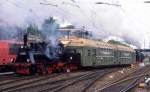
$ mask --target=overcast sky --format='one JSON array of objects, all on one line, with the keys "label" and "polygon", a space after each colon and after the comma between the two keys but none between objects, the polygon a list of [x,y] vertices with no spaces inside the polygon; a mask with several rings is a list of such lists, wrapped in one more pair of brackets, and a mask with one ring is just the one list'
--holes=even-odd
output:
[{"label": "overcast sky", "polygon": [[[101,38],[107,38],[111,36],[116,36],[121,38],[132,44],[143,48],[144,46],[144,40],[145,42],[145,47],[148,48],[150,39],[150,4],[142,3],[145,1],[143,0],[0,0],[0,25],[6,25],[16,26],[14,25],[21,26],[25,26],[29,23],[31,22],[35,23],[40,27],[41,23],[47,18],[50,16],[55,16],[58,20],[59,23],[65,23],[69,22],[79,28],[83,26],[90,31],[92,31],[96,37]],[[97,2],[102,2],[111,4],[115,4],[113,5],[101,4],[102,5],[94,4]],[[44,5],[39,3],[45,3],[50,5]]]}]

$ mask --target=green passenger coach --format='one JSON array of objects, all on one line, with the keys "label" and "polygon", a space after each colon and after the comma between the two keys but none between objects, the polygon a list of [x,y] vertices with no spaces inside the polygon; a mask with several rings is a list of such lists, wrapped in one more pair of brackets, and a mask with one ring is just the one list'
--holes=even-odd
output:
[{"label": "green passenger coach", "polygon": [[132,48],[127,46],[119,45],[110,44],[105,42],[93,40],[80,38],[75,37],[71,36],[73,37],[65,38],[61,38],[60,41],[62,45],[63,43],[64,49],[64,50],[69,52],[72,53],[78,53],[80,55],[80,59],[78,59],[81,67],[93,67],[104,66],[121,65],[129,65],[135,63],[135,52]]}]

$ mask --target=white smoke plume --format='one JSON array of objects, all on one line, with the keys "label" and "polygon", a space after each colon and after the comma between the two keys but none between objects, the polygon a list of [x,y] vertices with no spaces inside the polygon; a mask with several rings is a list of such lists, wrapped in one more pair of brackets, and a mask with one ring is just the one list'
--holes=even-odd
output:
[{"label": "white smoke plume", "polygon": [[52,17],[49,17],[49,18],[45,20],[43,24],[42,23],[41,33],[45,36],[44,39],[47,45],[46,46],[45,55],[46,53],[47,57],[51,58],[56,57],[55,48],[57,48],[58,44],[58,39],[60,35],[59,33],[61,33],[57,30],[59,29],[59,25],[56,20]]},{"label": "white smoke plume", "polygon": [[[143,4],[144,0],[1,0],[0,3],[0,24],[6,23],[2,21],[6,21],[9,25],[24,27],[30,22],[36,23],[39,27],[40,29],[42,22],[50,16],[55,16],[59,18],[59,22],[61,23],[65,21],[69,21],[70,22],[78,28],[80,28],[84,25],[87,30],[94,32],[94,37],[99,38],[106,38],[110,36],[114,36],[119,37],[132,44],[137,46],[138,47],[143,47],[143,43],[148,36],[150,20],[150,10],[149,12],[150,5],[147,5]],[[94,4],[97,2],[102,2],[107,3],[105,4]],[[107,5],[108,2],[110,4],[116,4],[120,6],[111,5]],[[146,40],[147,44],[150,40]]]}]

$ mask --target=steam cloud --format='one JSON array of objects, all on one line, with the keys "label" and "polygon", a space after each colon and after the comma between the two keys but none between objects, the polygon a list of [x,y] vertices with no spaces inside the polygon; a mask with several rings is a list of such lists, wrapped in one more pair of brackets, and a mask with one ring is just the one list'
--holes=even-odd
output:
[{"label": "steam cloud", "polygon": [[[138,47],[142,47],[142,43],[145,38],[140,36],[146,36],[148,31],[144,25],[138,22],[140,22],[144,23],[143,20],[137,20],[143,15],[139,16],[137,15],[141,13],[139,12],[134,12],[135,8],[131,7],[130,2],[128,1],[132,1],[134,2],[135,0],[128,0],[124,1],[116,0],[101,0],[100,1],[104,2],[109,3],[121,4],[123,6],[119,7],[106,5],[97,5],[93,3],[100,0],[22,0],[1,0],[0,3],[0,13],[1,11],[0,18],[0,27],[3,27],[3,25],[7,23],[7,25],[5,26],[11,26],[11,28],[9,27],[5,27],[3,28],[5,29],[0,29],[0,31],[4,31],[2,30],[6,29],[8,33],[13,31],[8,29],[16,28],[14,27],[18,26],[22,28],[27,26],[27,24],[33,22],[31,23],[35,23],[40,27],[38,28],[42,29],[42,24],[46,18],[47,19],[50,16],[54,16],[58,18],[58,22],[61,23],[67,21],[71,22],[74,25],[78,28],[80,28],[84,25],[87,30],[94,32],[94,37],[103,39],[108,37],[110,36],[114,36],[119,37],[125,40],[125,41]],[[131,6],[136,6],[138,10],[140,5],[135,4]],[[48,3],[49,5],[44,4],[46,5],[40,3]],[[134,14],[138,17],[134,18]],[[13,33],[15,34],[16,32],[15,30]],[[129,9],[128,6],[126,5],[130,5]]]},{"label": "steam cloud", "polygon": [[47,57],[51,58],[56,57],[55,55],[55,51],[51,51],[54,50],[54,49],[49,48],[51,47],[56,48],[58,44],[57,41],[57,40],[59,37],[59,33],[58,28],[59,30],[59,24],[55,21],[57,20],[54,20],[51,16],[49,19],[45,20],[42,26],[42,30],[41,31],[42,33],[45,37],[45,41],[47,44],[47,48],[46,46],[45,55],[46,53]]}]

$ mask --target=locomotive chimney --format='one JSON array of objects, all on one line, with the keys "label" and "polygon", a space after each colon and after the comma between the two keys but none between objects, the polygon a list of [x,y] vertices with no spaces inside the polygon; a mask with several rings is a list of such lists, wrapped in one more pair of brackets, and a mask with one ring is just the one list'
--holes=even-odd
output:
[{"label": "locomotive chimney", "polygon": [[24,35],[24,46],[28,46],[27,45],[28,34],[26,32]]}]

